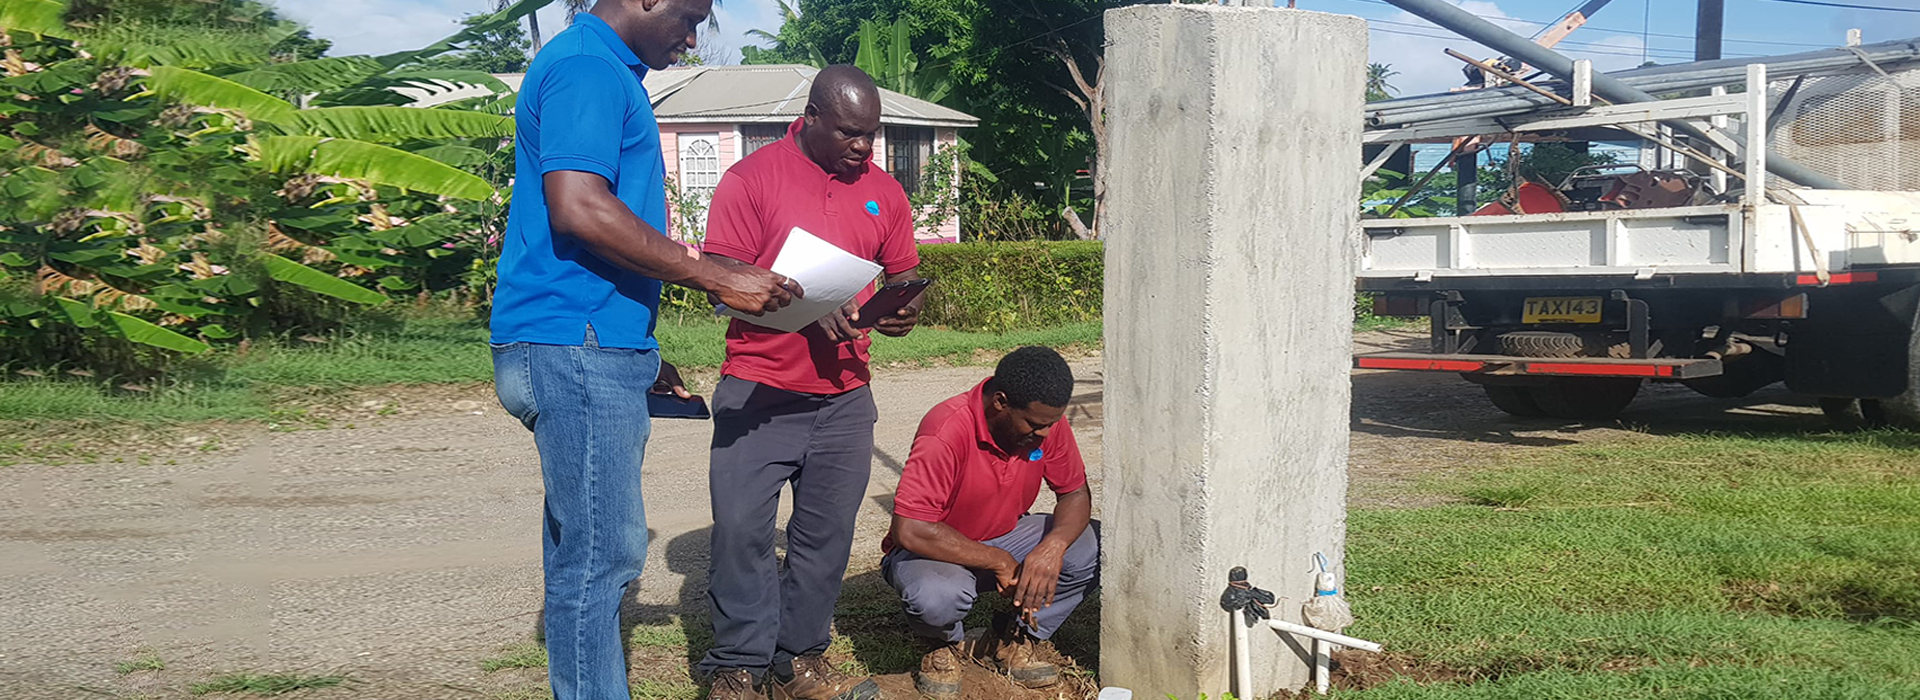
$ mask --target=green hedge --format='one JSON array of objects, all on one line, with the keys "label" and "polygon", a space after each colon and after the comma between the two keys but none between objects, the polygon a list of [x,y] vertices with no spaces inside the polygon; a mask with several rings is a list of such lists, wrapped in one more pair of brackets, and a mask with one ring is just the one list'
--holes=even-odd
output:
[{"label": "green hedge", "polygon": [[923,311],[923,323],[962,330],[1000,332],[1018,329],[1050,327],[1102,319],[1103,246],[1097,242],[1075,241],[1031,241],[936,244],[920,246],[921,275],[935,280]]}]

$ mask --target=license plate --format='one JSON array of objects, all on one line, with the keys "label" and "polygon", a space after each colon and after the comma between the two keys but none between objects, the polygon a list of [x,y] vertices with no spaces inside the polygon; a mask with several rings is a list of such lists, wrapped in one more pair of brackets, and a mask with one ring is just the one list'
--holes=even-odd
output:
[{"label": "license plate", "polygon": [[1602,299],[1598,297],[1538,297],[1526,299],[1522,320],[1525,324],[1550,323],[1599,323],[1602,319]]}]

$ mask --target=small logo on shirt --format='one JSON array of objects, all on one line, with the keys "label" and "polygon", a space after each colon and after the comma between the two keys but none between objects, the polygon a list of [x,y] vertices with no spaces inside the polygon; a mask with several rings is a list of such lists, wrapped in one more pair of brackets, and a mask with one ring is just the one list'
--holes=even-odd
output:
[{"label": "small logo on shirt", "polygon": [[1039,448],[1036,448],[1029,453],[1028,458],[1029,461],[1038,461],[1042,459],[1044,455],[1043,450]]},{"label": "small logo on shirt", "polygon": [[877,201],[869,200],[865,206],[866,210],[870,215],[877,216],[880,214],[880,208]]}]

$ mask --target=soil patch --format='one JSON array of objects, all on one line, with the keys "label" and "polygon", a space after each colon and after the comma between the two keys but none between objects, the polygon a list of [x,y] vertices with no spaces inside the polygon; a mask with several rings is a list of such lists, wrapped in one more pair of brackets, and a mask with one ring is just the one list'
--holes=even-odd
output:
[{"label": "soil patch", "polygon": [[1344,650],[1333,653],[1330,672],[1332,687],[1343,690],[1362,690],[1404,679],[1423,684],[1468,681],[1472,679],[1471,674],[1424,661],[1408,655],[1375,653],[1353,650]]}]

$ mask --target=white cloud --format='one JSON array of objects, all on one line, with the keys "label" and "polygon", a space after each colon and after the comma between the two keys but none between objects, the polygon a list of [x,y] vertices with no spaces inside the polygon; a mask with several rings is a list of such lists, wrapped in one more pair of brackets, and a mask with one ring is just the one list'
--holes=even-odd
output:
[{"label": "white cloud", "polygon": [[[1445,54],[1444,50],[1450,48],[1480,59],[1496,57],[1496,52],[1401,10],[1383,21],[1371,17],[1371,58],[1373,62],[1389,64],[1398,74],[1389,81],[1397,89],[1396,97],[1444,92],[1465,82],[1462,62]],[[1593,58],[1597,70],[1606,71],[1626,69],[1640,65],[1641,38],[1631,36],[1576,32],[1567,39],[1581,45],[1561,45],[1560,50],[1577,58]],[[1522,36],[1531,36],[1541,28],[1537,23],[1516,20],[1496,3],[1484,0],[1454,0],[1453,4]]]}]

